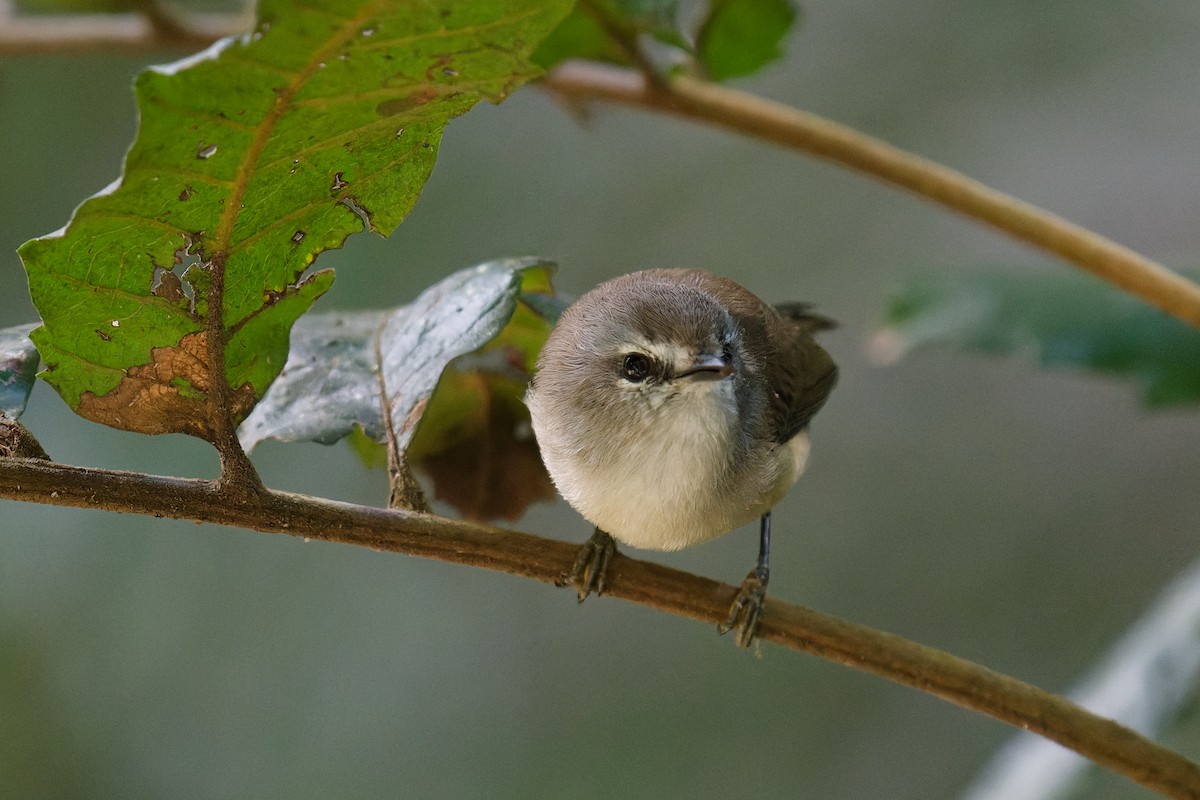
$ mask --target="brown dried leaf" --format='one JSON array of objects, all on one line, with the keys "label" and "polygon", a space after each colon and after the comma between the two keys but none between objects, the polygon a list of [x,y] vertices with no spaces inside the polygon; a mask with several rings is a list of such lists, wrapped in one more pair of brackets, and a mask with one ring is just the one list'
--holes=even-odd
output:
[{"label": "brown dried leaf", "polygon": [[[213,427],[206,399],[212,385],[212,375],[206,360],[206,331],[183,336],[178,346],[152,348],[150,363],[129,368],[116,388],[101,397],[87,390],[80,398],[78,413],[88,419],[122,429],[149,434],[181,432],[211,440]],[[235,418],[247,413],[254,403],[254,391],[248,383],[233,392]]]},{"label": "brown dried leaf", "polygon": [[456,373],[454,379],[460,392],[465,384],[470,384],[480,402],[468,425],[458,433],[453,442],[419,458],[418,464],[432,480],[436,498],[455,506],[468,520],[483,521],[496,519],[517,520],[532,502],[554,500],[556,490],[543,464],[530,426],[528,412],[518,398],[514,398],[508,381],[479,373]]}]

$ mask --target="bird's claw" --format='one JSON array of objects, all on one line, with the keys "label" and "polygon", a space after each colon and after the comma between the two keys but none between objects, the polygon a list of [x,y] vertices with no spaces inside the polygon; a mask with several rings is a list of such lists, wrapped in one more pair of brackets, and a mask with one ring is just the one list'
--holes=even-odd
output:
[{"label": "bird's claw", "polygon": [[754,640],[765,604],[767,585],[765,570],[757,568],[749,573],[742,583],[731,605],[728,618],[722,623],[718,624],[718,632],[723,635],[732,630],[737,630],[736,643],[740,648],[748,648]]},{"label": "bird's claw", "polygon": [[571,571],[561,576],[556,582],[557,586],[573,586],[576,590],[580,604],[593,592],[598,596],[604,594],[608,587],[608,569],[616,548],[615,542],[610,535],[597,528],[588,541],[581,546]]}]

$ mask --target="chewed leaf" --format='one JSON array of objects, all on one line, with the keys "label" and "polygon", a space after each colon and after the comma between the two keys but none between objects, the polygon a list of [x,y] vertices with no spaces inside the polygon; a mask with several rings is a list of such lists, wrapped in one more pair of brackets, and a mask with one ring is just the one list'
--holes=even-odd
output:
[{"label": "chewed leaf", "polygon": [[[553,265],[537,259],[513,259],[493,262],[457,272],[423,292],[413,303],[391,312],[378,311],[311,315],[301,320],[293,329],[291,352],[284,370],[267,395],[240,427],[239,436],[246,450],[267,438],[289,441],[309,440],[331,443],[360,427],[371,440],[384,441],[390,424],[400,450],[406,449],[447,364],[457,357],[483,348],[514,320],[541,319],[541,341],[545,339],[551,323],[533,305],[545,308],[551,303],[548,277]],[[541,347],[536,329],[517,350],[524,369],[527,349]]]},{"label": "chewed leaf", "polygon": [[[290,327],[332,283],[331,272],[306,273],[316,256],[364,228],[388,235],[410,210],[433,166],[445,123],[483,99],[498,101],[537,72],[527,55],[570,7],[564,0],[496,0],[486,3],[393,3],[382,0],[327,0],[303,4],[263,0],[258,29],[245,37],[223,40],[198,56],[141,74],[136,89],[141,124],[120,180],[79,207],[65,230],[28,243],[21,250],[43,326],[32,333],[46,367],[45,377],[82,416],[118,427],[150,433],[181,431],[211,438],[215,415],[227,413],[209,400],[218,379],[231,386],[234,419],[244,418],[284,366]],[[218,357],[224,361],[224,376],[210,374]]]},{"label": "chewed leaf", "polygon": [[886,312],[884,326],[875,336],[871,347],[878,361],[893,362],[913,349],[930,344],[952,344],[989,353],[1034,352],[1044,364],[1067,365],[1132,379],[1141,386],[1145,402],[1153,407],[1200,402],[1200,331],[1105,285],[1076,276],[1038,276],[1016,277],[1010,274],[986,274],[966,278],[913,280],[893,297]]},{"label": "chewed leaf", "polygon": [[28,335],[37,325],[29,324],[0,329],[0,413],[12,419],[20,417],[24,410],[33,385],[39,361],[38,352]]},{"label": "chewed leaf", "polygon": [[492,372],[465,368],[453,363],[445,372],[409,451],[409,457],[432,478],[436,497],[454,506],[468,519],[484,521],[500,518],[516,521],[532,502],[552,500],[557,492],[543,464],[522,399],[527,381],[524,377],[518,380]]}]

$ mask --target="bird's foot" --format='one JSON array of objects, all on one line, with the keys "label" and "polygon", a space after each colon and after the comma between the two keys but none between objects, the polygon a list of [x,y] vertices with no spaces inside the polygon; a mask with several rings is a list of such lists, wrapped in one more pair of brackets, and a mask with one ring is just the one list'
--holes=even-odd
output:
[{"label": "bird's foot", "polygon": [[608,585],[608,570],[612,557],[616,552],[616,544],[610,535],[597,528],[587,542],[581,546],[571,571],[561,576],[555,583],[559,586],[573,586],[581,603],[593,592],[598,596],[604,594]]},{"label": "bird's foot", "polygon": [[718,632],[723,635],[733,630],[737,630],[736,643],[740,648],[748,648],[754,640],[764,607],[767,587],[767,571],[762,568],[756,568],[749,573],[742,583],[731,605],[728,618],[718,625]]}]

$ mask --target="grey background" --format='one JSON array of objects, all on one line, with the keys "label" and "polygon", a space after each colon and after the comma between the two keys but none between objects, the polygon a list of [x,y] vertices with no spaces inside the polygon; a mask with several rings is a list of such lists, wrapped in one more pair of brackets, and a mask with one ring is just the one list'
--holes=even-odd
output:
[{"label": "grey background", "polygon": [[[953,798],[1010,730],[923,694],[770,645],[756,659],[704,627],[603,598],[578,607],[568,593],[484,571],[217,527],[0,502],[0,782],[22,797],[692,797]],[[752,140],[634,110],[600,107],[582,124],[537,89],[524,89],[501,107],[482,106],[449,126],[437,168],[416,210],[390,241],[362,235],[319,261],[339,272],[324,309],[402,304],[449,271],[498,256],[540,254],[560,261],[560,287],[578,294],[605,277],[649,266],[696,265],[732,276],[767,298],[811,300],[844,324],[826,340],[842,367],[842,382],[814,425],[810,472],[777,510],[772,593],[949,650],[1052,690],[1067,687],[1196,553],[1200,459],[1195,411],[1145,412],[1128,386],[1104,379],[940,349],[885,369],[870,366],[864,348],[890,290],[912,273],[1006,267],[1033,271],[1070,269],[986,229],[858,176]],[[1199,250],[1200,5],[1182,0],[975,3],[811,1],[785,62],[737,86],[844,121],[1062,214],[1175,267],[1195,267]],[[176,58],[50,55],[0,59],[0,326],[33,320],[16,246],[63,224],[77,203],[115,178],[136,123],[129,83],[142,65]],[[209,477],[217,464],[207,445],[176,436],[144,439],[80,421],[43,385],[24,420],[59,461]],[[361,469],[347,447],[264,444],[254,455],[268,485],[364,503],[383,503],[384,476]],[[749,528],[687,553],[649,557],[733,582],[755,555]],[[587,525],[562,503],[534,508],[520,528],[582,542]],[[1120,779],[1093,775],[1088,797],[1149,797]],[[1171,742],[1196,758],[1200,741],[1178,732]]]}]

